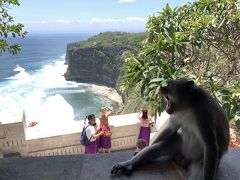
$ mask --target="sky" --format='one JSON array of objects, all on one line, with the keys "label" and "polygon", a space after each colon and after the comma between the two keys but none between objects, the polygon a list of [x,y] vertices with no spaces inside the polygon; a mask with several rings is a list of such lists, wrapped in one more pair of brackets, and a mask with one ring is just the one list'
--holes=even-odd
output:
[{"label": "sky", "polygon": [[142,32],[146,30],[146,24],[148,17],[153,15],[158,12],[168,4],[172,7],[180,6],[187,2],[192,2],[192,0],[20,0],[20,6],[12,6],[9,10],[10,14],[13,16],[16,23],[23,23],[25,26],[24,30],[28,31],[30,33],[88,33],[110,31]]}]

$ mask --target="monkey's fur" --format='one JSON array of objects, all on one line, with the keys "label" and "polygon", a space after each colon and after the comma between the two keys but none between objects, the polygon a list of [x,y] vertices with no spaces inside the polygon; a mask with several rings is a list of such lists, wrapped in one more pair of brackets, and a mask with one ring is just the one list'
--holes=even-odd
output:
[{"label": "monkey's fur", "polygon": [[148,146],[131,159],[127,161],[119,163],[113,166],[111,173],[116,175],[120,171],[126,174],[130,174],[135,168],[145,164],[150,163],[154,160],[160,157],[166,157],[170,160],[174,161],[188,169],[188,180],[194,180],[198,179],[205,180],[210,180],[214,179],[218,166],[223,155],[228,149],[229,139],[229,125],[225,114],[218,102],[213,99],[205,90],[195,85],[193,81],[189,81],[185,79],[181,79],[179,80],[169,80],[167,86],[160,89],[160,96],[164,97],[167,100],[168,104],[166,111],[170,115],[167,126],[158,136],[152,145]]}]

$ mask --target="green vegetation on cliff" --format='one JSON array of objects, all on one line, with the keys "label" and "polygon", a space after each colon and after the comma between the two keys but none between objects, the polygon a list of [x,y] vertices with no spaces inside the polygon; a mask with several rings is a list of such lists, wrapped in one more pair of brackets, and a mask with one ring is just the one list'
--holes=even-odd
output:
[{"label": "green vegetation on cliff", "polygon": [[128,47],[133,49],[141,47],[142,41],[145,37],[146,35],[147,34],[143,32],[141,33],[135,33],[117,32],[106,32],[90,37],[88,40],[84,41],[77,42],[72,44],[75,47],[85,48],[92,47],[101,46],[108,47],[119,46],[123,46]]}]

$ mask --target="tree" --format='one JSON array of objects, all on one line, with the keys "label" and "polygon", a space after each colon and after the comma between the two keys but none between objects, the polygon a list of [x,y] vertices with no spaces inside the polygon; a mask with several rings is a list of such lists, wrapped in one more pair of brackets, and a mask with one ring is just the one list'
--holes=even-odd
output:
[{"label": "tree", "polygon": [[130,90],[138,85],[140,89],[142,97],[152,105],[159,113],[165,109],[165,101],[159,101],[158,94],[159,88],[165,85],[167,79],[177,79],[183,77],[188,77],[195,80],[197,84],[203,86],[221,103],[227,114],[229,120],[235,120],[240,125],[240,106],[239,102],[240,98],[240,58],[239,54],[240,46],[240,12],[238,0],[201,0],[193,3],[188,3],[182,6],[172,9],[168,5],[160,12],[156,15],[149,17],[147,25],[147,36],[143,44],[143,48],[140,53],[131,55],[126,62],[125,67],[125,74],[124,85],[126,90]]},{"label": "tree", "polygon": [[24,25],[20,23],[14,24],[14,20],[12,16],[8,13],[8,9],[9,9],[11,5],[15,5],[19,6],[19,0],[1,0],[0,3],[0,55],[2,55],[2,53],[7,51],[8,52],[14,55],[15,54],[22,49],[20,45],[16,43],[10,44],[7,39],[8,37],[12,37],[14,38],[19,37],[23,38],[26,36],[27,32],[23,30],[24,26]]}]

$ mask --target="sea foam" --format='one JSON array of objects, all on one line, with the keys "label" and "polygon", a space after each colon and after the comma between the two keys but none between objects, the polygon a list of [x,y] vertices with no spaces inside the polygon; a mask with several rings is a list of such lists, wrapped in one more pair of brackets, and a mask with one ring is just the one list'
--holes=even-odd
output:
[{"label": "sea foam", "polygon": [[25,81],[30,79],[30,77],[29,73],[26,72],[26,70],[18,65],[17,65],[15,69],[13,71],[19,72],[17,74],[11,77],[6,78],[6,79],[19,80]]}]

